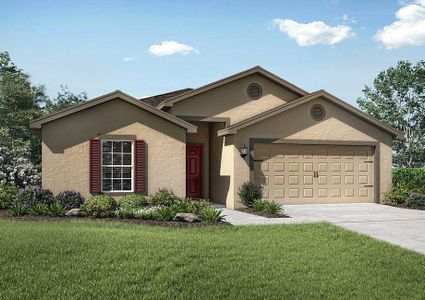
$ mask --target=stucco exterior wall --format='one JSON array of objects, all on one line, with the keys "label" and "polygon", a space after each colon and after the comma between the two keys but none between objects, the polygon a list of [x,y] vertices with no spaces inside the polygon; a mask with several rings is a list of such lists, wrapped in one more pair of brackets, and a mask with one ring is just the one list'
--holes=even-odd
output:
[{"label": "stucco exterior wall", "polygon": [[[234,159],[233,164],[233,171],[229,170],[229,173],[233,174],[232,181],[234,189],[229,191],[227,196],[228,206],[232,208],[241,206],[240,200],[237,191],[244,181],[253,180],[253,171],[250,170],[249,161],[249,155],[244,160],[239,154],[239,149],[244,143],[248,146],[251,138],[266,138],[281,139],[275,142],[305,142],[314,141],[325,144],[328,143],[355,142],[376,144],[375,161],[379,161],[375,170],[375,177],[378,187],[378,196],[379,200],[383,199],[384,193],[390,189],[392,178],[392,139],[390,135],[363,121],[342,109],[332,104],[325,100],[319,99],[302,105],[240,130],[237,134],[232,136],[233,148],[227,150],[227,155],[233,155]],[[313,120],[310,116],[310,107],[317,103],[323,105],[326,111],[325,119],[319,122]],[[233,163],[229,158],[229,164]]]},{"label": "stucco exterior wall", "polygon": [[101,136],[122,136],[129,139],[143,139],[146,143],[146,194],[155,193],[159,188],[164,187],[171,189],[179,196],[185,196],[185,184],[186,130],[161,118],[121,100],[117,99],[99,105],[43,125],[42,130],[42,169],[43,187],[52,190],[53,194],[70,189],[78,191],[86,198],[90,197],[89,186],[89,140]]},{"label": "stucco exterior wall", "polygon": [[[177,116],[214,117],[229,118],[231,124],[235,123],[257,114],[293,100],[300,97],[287,89],[282,87],[258,74],[254,74],[232,82],[215,89],[194,96],[176,103],[174,105],[169,112]],[[261,85],[262,89],[262,97],[257,100],[251,100],[247,94],[247,89],[250,83],[257,83]]]},{"label": "stucco exterior wall", "polygon": [[209,131],[209,122],[191,122],[198,127],[198,133],[187,133],[187,144],[202,145],[202,192],[203,198],[208,199],[209,197],[209,166],[210,154]]}]

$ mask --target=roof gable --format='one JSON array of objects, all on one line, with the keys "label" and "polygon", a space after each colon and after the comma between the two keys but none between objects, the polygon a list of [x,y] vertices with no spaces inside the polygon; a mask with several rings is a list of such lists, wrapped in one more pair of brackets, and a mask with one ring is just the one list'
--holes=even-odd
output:
[{"label": "roof gable", "polygon": [[116,99],[120,99],[129,103],[139,108],[147,111],[172,123],[178,126],[185,128],[188,132],[193,133],[197,133],[197,127],[175,116],[153,107],[119,90],[112,92],[90,100],[85,102],[60,111],[34,120],[30,122],[30,128],[37,129],[41,129],[42,125],[67,116],[97,105]]},{"label": "roof gable", "polygon": [[292,91],[300,96],[304,96],[308,94],[306,91],[273,74],[259,66],[257,66],[241,72],[225,78],[206,85],[190,91],[183,94],[166,100],[162,102],[158,105],[158,108],[161,109],[168,107],[172,107],[175,103],[199,94],[221,86],[253,74],[257,73],[280,85],[285,87]]},{"label": "roof gable", "polygon": [[139,100],[152,106],[156,107],[164,101],[169,100],[167,99],[173,98],[182,94],[194,90],[191,88],[186,88],[182,89],[173,91],[148,97],[146,97]]},{"label": "roof gable", "polygon": [[395,129],[361,111],[349,104],[323,90],[318,90],[318,91],[311,93],[293,101],[276,107],[267,111],[256,115],[218,131],[218,136],[230,135],[237,134],[238,130],[242,129],[281,113],[318,98],[320,97],[334,104],[361,119],[396,138],[402,138],[403,134]]}]

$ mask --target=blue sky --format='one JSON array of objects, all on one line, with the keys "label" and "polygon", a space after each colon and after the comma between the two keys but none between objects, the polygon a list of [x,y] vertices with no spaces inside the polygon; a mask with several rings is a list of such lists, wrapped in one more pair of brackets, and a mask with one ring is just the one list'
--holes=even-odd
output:
[{"label": "blue sky", "polygon": [[[377,73],[404,58],[415,62],[425,58],[425,0],[407,1],[387,0],[381,1],[316,0],[302,1],[245,1],[237,0],[215,1],[6,1],[0,1],[0,51],[9,51],[15,63],[32,75],[33,82],[47,85],[49,95],[54,96],[59,89],[60,84],[66,84],[74,92],[86,91],[90,99],[118,88],[136,97],[141,97],[187,87],[197,87],[256,65],[261,66],[308,91],[312,91],[323,88],[350,103],[354,103],[365,84],[370,85]],[[380,38],[374,37],[381,30]],[[166,40],[174,43],[162,44]]]}]

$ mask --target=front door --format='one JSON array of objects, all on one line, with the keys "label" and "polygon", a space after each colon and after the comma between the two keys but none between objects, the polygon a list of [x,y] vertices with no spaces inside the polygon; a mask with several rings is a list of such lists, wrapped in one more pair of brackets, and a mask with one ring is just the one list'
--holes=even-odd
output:
[{"label": "front door", "polygon": [[186,193],[187,197],[194,198],[201,198],[202,196],[202,163],[201,164],[202,156],[202,146],[198,145],[187,145],[186,160]]}]

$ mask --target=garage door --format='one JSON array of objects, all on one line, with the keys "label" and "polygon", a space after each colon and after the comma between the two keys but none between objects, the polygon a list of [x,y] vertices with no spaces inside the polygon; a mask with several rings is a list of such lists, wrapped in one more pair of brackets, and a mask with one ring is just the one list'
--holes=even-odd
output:
[{"label": "garage door", "polygon": [[263,186],[264,198],[285,204],[337,203],[352,202],[374,202],[374,147],[368,146],[313,145],[289,144],[254,144],[254,174],[255,182]]}]

